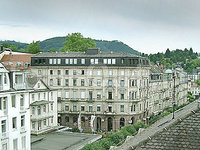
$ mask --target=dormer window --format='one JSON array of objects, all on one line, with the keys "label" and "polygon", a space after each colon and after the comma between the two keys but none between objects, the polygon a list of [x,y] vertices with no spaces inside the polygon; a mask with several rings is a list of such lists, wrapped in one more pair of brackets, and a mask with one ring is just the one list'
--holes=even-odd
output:
[{"label": "dormer window", "polygon": [[21,66],[21,62],[16,62],[15,66],[16,64],[16,67],[20,67]]},{"label": "dormer window", "polygon": [[12,62],[8,62],[7,65],[13,65],[13,63]]},{"label": "dormer window", "polygon": [[29,62],[25,62],[24,64],[24,68],[28,68],[30,64]]}]

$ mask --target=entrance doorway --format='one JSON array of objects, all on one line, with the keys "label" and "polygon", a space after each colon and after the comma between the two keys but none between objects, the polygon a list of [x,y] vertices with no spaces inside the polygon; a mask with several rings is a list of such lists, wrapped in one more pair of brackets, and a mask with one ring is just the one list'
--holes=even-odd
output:
[{"label": "entrance doorway", "polygon": [[101,129],[101,118],[99,117],[97,117],[97,131],[100,131]]},{"label": "entrance doorway", "polygon": [[125,124],[125,120],[122,116],[122,118],[120,118],[120,128],[124,126]]},{"label": "entrance doorway", "polygon": [[111,131],[113,128],[113,121],[111,117],[109,117],[108,120],[108,131]]},{"label": "entrance doorway", "polygon": [[134,124],[134,117],[131,118],[132,122],[131,124]]}]

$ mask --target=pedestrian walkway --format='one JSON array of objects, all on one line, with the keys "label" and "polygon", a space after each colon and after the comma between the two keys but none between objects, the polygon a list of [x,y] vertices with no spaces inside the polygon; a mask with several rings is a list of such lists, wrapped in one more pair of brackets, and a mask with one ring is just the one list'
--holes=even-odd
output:
[{"label": "pedestrian walkway", "polygon": [[169,127],[175,123],[186,117],[190,114],[191,114],[191,111],[195,111],[194,112],[199,108],[197,108],[198,104],[198,100],[195,101],[180,109],[175,112],[175,117],[176,118],[172,119],[172,114],[169,114],[169,115],[162,118],[155,123],[149,127],[144,131],[137,135],[128,139],[124,144],[119,147],[115,148],[115,150],[124,150],[131,149],[135,147],[139,144],[149,139],[160,132]]}]

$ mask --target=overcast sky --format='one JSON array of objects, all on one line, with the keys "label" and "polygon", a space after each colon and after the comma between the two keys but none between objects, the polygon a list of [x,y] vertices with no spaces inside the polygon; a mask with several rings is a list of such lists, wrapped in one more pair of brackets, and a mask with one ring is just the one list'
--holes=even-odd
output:
[{"label": "overcast sky", "polygon": [[55,0],[0,0],[0,40],[13,40],[30,43],[30,42],[40,40],[40,41],[57,36],[66,36],[68,33],[79,32],[85,37],[89,37],[94,39],[111,40],[118,40],[123,42],[139,52],[150,53],[165,52],[168,47],[171,50],[188,48],[192,47],[195,52],[200,52],[200,0]]}]

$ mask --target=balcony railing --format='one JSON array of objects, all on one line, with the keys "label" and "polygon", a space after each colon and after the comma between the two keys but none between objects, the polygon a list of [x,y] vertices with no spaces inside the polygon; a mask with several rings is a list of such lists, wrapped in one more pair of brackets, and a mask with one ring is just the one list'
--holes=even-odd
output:
[{"label": "balcony railing", "polygon": [[54,116],[53,112],[48,112],[50,113],[46,113],[38,115],[33,115],[31,116],[31,120],[35,120],[35,121],[44,119],[45,118],[49,118],[53,116]]},{"label": "balcony railing", "polygon": [[26,130],[25,126],[24,126],[20,128],[20,132],[22,133],[27,131]]},{"label": "balcony railing", "polygon": [[2,132],[4,133],[0,133],[0,138],[3,139],[8,138],[8,132]]},{"label": "balcony railing", "polygon": [[25,83],[14,83],[14,88],[17,89],[25,89],[26,85]]}]

